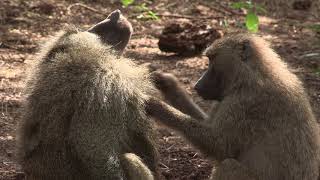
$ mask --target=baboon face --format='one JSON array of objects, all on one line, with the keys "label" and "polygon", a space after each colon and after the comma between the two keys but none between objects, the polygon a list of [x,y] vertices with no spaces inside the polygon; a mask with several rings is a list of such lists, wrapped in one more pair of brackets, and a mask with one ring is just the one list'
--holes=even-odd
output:
[{"label": "baboon face", "polygon": [[128,43],[131,36],[133,30],[132,27],[131,23],[121,14],[120,10],[114,10],[106,19],[90,28],[88,31],[89,32],[93,33],[98,35],[102,41],[104,43],[113,47],[113,49],[121,53],[125,48]]},{"label": "baboon face", "polygon": [[207,49],[206,54],[209,59],[209,65],[207,70],[197,82],[195,86],[195,89],[200,96],[205,99],[210,100],[222,100],[227,90],[232,83],[236,83],[235,80],[239,75],[239,69],[243,69],[241,66],[245,65],[245,61],[248,57],[246,56],[249,44],[249,41],[246,39],[238,39],[233,37],[231,38],[226,38],[219,40],[213,44]]},{"label": "baboon face", "polygon": [[221,84],[221,80],[222,80],[220,76],[215,69],[214,64],[213,62],[210,62],[209,65],[208,69],[207,69],[197,82],[194,88],[197,92],[203,99],[210,100],[214,99],[217,100],[221,100],[222,96]]}]

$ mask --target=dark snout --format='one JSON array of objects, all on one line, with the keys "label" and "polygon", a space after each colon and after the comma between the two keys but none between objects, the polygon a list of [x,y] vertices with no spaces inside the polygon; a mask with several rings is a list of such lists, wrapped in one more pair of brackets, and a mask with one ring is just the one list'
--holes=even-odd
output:
[{"label": "dark snout", "polygon": [[124,50],[128,43],[130,38],[133,31],[131,23],[121,14],[120,10],[115,10],[104,20],[100,22],[87,30],[87,31],[95,34],[99,36],[103,43],[104,43],[113,47],[113,49],[121,53]]},{"label": "dark snout", "polygon": [[200,97],[201,96],[204,100],[209,99],[209,93],[210,95],[209,88],[207,86],[208,83],[209,85],[208,72],[207,70],[200,78],[196,83],[194,87],[194,88]]},{"label": "dark snout", "polygon": [[109,24],[116,24],[120,19],[121,15],[121,11],[118,9],[114,11],[109,14],[107,18],[95,25],[88,29],[89,32],[96,33],[100,31],[106,30],[106,28],[107,28]]},{"label": "dark snout", "polygon": [[207,100],[216,100],[221,101],[223,97],[223,92],[221,85],[221,80],[215,71],[210,68],[200,77],[200,78],[195,85],[194,88],[199,95],[200,96],[204,99]]},{"label": "dark snout", "polygon": [[91,32],[99,35],[102,36],[104,31],[108,30],[108,29],[111,25],[112,24],[116,24],[120,19],[121,15],[121,11],[119,10],[115,10],[109,14],[107,18],[95,25],[88,29],[88,32]]}]

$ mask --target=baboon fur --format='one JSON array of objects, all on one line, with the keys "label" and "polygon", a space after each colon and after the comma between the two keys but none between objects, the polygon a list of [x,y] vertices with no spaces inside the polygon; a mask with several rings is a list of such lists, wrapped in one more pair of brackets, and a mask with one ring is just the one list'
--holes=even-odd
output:
[{"label": "baboon fur", "polygon": [[[212,174],[211,180],[316,180],[319,176],[319,129],[306,94],[301,82],[294,74],[289,71],[287,66],[263,39],[253,35],[240,34],[229,36],[215,42],[205,51],[209,59],[209,66],[207,71],[199,80],[195,86],[196,92],[205,99],[220,101],[218,105],[209,112],[207,119],[203,120],[184,114],[173,107],[155,98],[150,99],[146,107],[148,114],[154,117],[159,121],[179,132],[204,154],[218,162],[216,168]],[[178,86],[177,81],[169,75],[158,73],[153,74],[158,87],[164,94],[182,90],[178,88],[169,91],[162,91],[170,86]],[[181,109],[184,104],[179,104],[177,108]],[[164,97],[173,97],[168,94]],[[186,95],[181,97],[188,98]]]},{"label": "baboon fur", "polygon": [[145,102],[153,88],[150,82],[147,69],[136,65],[131,60],[118,56],[113,47],[103,43],[98,35],[85,31],[80,31],[70,28],[49,41],[42,50],[30,73],[26,89],[26,96],[21,123],[18,132],[18,153],[20,162],[28,180],[100,180],[105,179],[114,180],[118,179],[151,180],[158,177],[157,167],[158,155],[155,145],[152,125],[145,113]]}]

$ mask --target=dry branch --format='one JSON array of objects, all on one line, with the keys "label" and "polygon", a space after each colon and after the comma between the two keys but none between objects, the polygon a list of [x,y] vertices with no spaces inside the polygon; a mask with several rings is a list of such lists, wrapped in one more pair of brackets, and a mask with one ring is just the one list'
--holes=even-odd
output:
[{"label": "dry branch", "polygon": [[76,4],[71,4],[73,5],[68,6],[67,10],[68,14],[72,14],[71,11],[72,8],[76,6],[79,6],[86,9],[98,14],[106,16],[107,15],[108,15],[107,13],[103,12],[101,12],[101,11],[94,8],[81,3],[74,3]]}]

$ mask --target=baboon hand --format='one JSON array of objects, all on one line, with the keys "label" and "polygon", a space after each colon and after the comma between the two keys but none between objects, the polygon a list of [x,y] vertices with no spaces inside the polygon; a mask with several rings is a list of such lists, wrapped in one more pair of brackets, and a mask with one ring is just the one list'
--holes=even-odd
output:
[{"label": "baboon hand", "polygon": [[207,116],[205,112],[196,104],[192,101],[192,99],[188,94],[184,88],[180,85],[177,79],[174,75],[157,71],[155,71],[150,75],[156,87],[161,93],[166,101],[178,110],[195,118],[199,120],[203,120],[207,118]]},{"label": "baboon hand", "polygon": [[168,73],[164,73],[159,71],[154,71],[156,72],[152,72],[150,76],[156,87],[158,89],[162,92],[164,93],[167,92],[174,90],[177,85],[178,85],[177,80],[174,76]]}]

